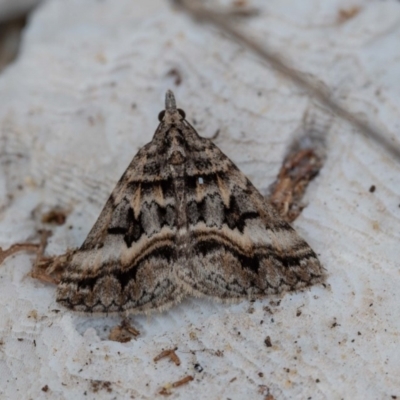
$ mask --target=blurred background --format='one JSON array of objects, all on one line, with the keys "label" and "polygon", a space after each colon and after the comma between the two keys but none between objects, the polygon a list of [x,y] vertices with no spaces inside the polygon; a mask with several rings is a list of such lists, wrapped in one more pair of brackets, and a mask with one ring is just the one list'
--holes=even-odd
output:
[{"label": "blurred background", "polygon": [[26,23],[29,13],[39,4],[40,0],[0,0],[0,74],[6,66],[16,58],[20,43],[22,31]]}]

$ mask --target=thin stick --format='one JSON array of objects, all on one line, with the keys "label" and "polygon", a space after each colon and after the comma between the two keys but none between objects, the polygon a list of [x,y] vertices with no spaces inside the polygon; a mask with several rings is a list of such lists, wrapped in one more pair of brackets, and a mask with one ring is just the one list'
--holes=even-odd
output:
[{"label": "thin stick", "polygon": [[2,248],[0,248],[0,264],[8,257],[18,252],[23,251],[28,251],[37,252],[40,248],[40,244],[24,243],[17,243],[15,244],[14,244],[6,250],[2,250]]},{"label": "thin stick", "polygon": [[163,351],[157,356],[154,358],[154,362],[156,362],[162,359],[163,358],[168,357],[172,361],[178,366],[182,363],[181,362],[179,358],[175,352],[176,349],[169,349]]},{"label": "thin stick", "polygon": [[41,233],[41,240],[38,248],[36,260],[35,259],[34,269],[36,269],[37,268],[39,263],[43,258],[44,253],[48,243],[48,239],[52,234],[52,232],[47,230],[43,230]]},{"label": "thin stick", "polygon": [[183,385],[189,382],[194,380],[193,376],[189,375],[182,379],[173,383],[172,382],[172,387],[178,387]]}]

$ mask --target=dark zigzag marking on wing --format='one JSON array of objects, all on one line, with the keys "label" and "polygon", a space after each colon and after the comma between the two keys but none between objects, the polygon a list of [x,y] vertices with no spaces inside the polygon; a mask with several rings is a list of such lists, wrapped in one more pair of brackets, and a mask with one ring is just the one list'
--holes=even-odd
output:
[{"label": "dark zigzag marking on wing", "polygon": [[277,254],[273,246],[268,245],[264,245],[255,249],[253,252],[254,255],[248,255],[248,252],[241,250],[237,244],[231,241],[223,235],[224,239],[222,243],[217,239],[203,239],[205,240],[198,239],[194,247],[195,253],[200,252],[203,256],[214,252],[224,250],[231,252],[239,261],[243,268],[247,268],[257,274],[260,267],[260,263],[263,258],[272,258],[278,262],[283,267],[287,269],[296,266],[300,266],[300,260],[307,260],[313,258],[318,259],[310,247],[308,252],[299,256],[290,256],[286,254],[282,255]]},{"label": "dark zigzag marking on wing", "polygon": [[[195,225],[200,222],[206,222],[204,218],[205,206],[208,198],[214,199],[218,196],[223,207],[224,223],[231,229],[237,228],[242,234],[247,219],[255,219],[258,217],[264,221],[257,210],[241,211],[238,204],[237,199],[238,193],[231,193],[228,207],[224,204],[219,191],[206,194],[200,202],[193,200],[188,201],[187,206],[189,221],[190,224]],[[218,176],[222,181],[227,180],[227,174],[218,172],[218,173],[213,172],[209,174],[198,174],[185,177],[185,184],[189,192],[194,192],[197,188],[199,178],[202,178],[204,182],[202,186],[206,187],[211,184],[215,184]],[[294,229],[285,221],[278,218],[268,222],[265,227],[274,232],[281,230],[294,231]],[[246,177],[248,190],[241,189],[241,194],[250,196],[252,192],[257,190]],[[216,223],[206,226],[218,226]]]},{"label": "dark zigzag marking on wing", "polygon": [[[127,213],[126,220],[128,223],[128,227],[114,227],[106,229],[109,235],[124,235],[124,240],[128,248],[130,248],[134,242],[138,242],[144,234],[150,239],[154,235],[160,232],[155,231],[155,232],[146,231],[143,225],[143,219],[146,211],[141,211],[136,219],[132,208],[129,208]],[[154,210],[150,210],[150,206],[156,205],[156,209],[155,212],[160,223],[160,230],[165,226],[172,228],[175,226],[175,207],[168,203],[165,207],[160,206],[157,202],[153,201],[145,204],[148,204],[141,207],[146,210],[147,213]],[[150,216],[146,215],[146,219]]]},{"label": "dark zigzag marking on wing", "polygon": [[174,187],[172,177],[165,179],[159,179],[149,180],[148,177],[145,179],[137,179],[129,181],[127,186],[132,194],[137,190],[141,190],[142,193],[151,195],[154,190],[154,187],[160,186],[161,187],[164,199],[174,197]]},{"label": "dark zigzag marking on wing", "polygon": [[76,284],[78,288],[88,288],[93,289],[97,281],[105,276],[112,276],[117,279],[123,289],[132,279],[136,281],[136,276],[142,264],[143,263],[151,258],[158,258],[169,263],[176,259],[176,250],[174,245],[164,245],[153,250],[134,264],[123,270],[117,270],[110,272],[109,269],[113,267],[117,262],[110,262],[102,264],[102,272],[98,273],[92,277],[86,277],[84,278],[80,277],[76,279],[69,277],[64,278],[61,282],[67,284],[72,283]]},{"label": "dark zigzag marking on wing", "polygon": [[[230,203],[230,207],[226,207],[223,203],[221,196],[217,193],[206,195],[200,202],[193,200],[189,201],[187,205],[188,221],[190,225],[195,226],[200,222],[204,222],[208,228],[216,226],[220,228],[225,224],[232,230],[236,228],[242,233],[243,233],[247,220],[260,218],[260,215],[255,211],[240,212],[235,200],[232,196]],[[223,220],[221,225],[217,224],[217,220],[206,221],[205,214],[206,216],[207,203],[209,198],[213,199],[218,198],[221,207],[223,207]]]},{"label": "dark zigzag marking on wing", "polygon": [[[157,245],[162,244],[158,247],[160,248],[168,246],[176,250],[175,239],[175,234],[169,234],[168,236],[166,235],[157,239],[152,239],[147,245],[142,248],[141,252],[136,255],[131,261],[129,266],[122,266],[118,264],[120,263],[116,260],[112,262],[104,263],[104,265],[112,266],[113,265],[117,265],[121,268],[124,267],[123,272],[127,268],[133,268],[140,263],[146,258],[149,258],[154,250],[154,246],[157,250]],[[98,272],[96,271],[86,270],[85,274],[87,278],[94,278],[98,277]],[[80,278],[75,279],[73,278],[66,277],[62,279],[62,282],[67,282],[68,278],[70,282],[77,282]],[[90,272],[94,272],[93,276],[90,275]],[[69,265],[67,268],[71,268]]]}]

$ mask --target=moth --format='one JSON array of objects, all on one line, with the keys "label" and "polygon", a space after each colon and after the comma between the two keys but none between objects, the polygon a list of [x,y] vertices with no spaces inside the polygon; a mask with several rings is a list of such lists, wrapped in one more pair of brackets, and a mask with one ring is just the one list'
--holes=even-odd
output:
[{"label": "moth", "polygon": [[323,269],[314,251],[277,212],[230,159],[209,139],[200,137],[186,119],[184,111],[178,108],[172,91],[167,91],[164,109],[159,115],[159,124],[151,142],[140,149],[115,187],[96,222],[81,247],[58,257],[58,264],[63,264],[63,271],[57,290],[57,301],[66,307],[76,311],[105,313],[127,311],[131,313],[148,313],[155,310],[162,311],[181,301],[186,296],[203,296],[224,301],[239,299],[254,299],[291,290],[297,290],[323,281]]}]

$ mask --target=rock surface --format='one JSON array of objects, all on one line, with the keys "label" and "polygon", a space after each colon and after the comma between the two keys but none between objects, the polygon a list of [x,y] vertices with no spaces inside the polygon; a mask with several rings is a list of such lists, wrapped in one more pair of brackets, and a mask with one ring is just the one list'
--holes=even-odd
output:
[{"label": "rock surface", "polygon": [[[307,206],[294,226],[319,255],[328,273],[327,286],[285,295],[279,304],[277,298],[226,305],[190,298],[165,313],[131,318],[131,322],[142,334],[134,341],[121,343],[108,340],[109,331],[121,322],[121,318],[78,315],[63,309],[55,301],[55,287],[27,277],[35,257],[21,252],[9,258],[0,266],[0,398],[57,398],[70,399],[155,398],[164,386],[173,393],[169,398],[197,399],[206,392],[209,399],[304,399],[388,399],[400,396],[400,308],[399,273],[400,209],[399,162],[345,123],[336,118],[327,135],[327,163],[307,192]],[[0,246],[4,249],[18,242],[37,241],[43,213],[58,206],[68,213],[66,223],[54,228],[46,253],[59,254],[82,243],[114,185],[138,149],[152,139],[166,89],[173,89],[179,104],[200,134],[209,138],[219,129],[217,144],[248,176],[264,194],[275,176],[288,146],[310,103],[309,97],[216,30],[198,26],[160,0],[135,1],[53,0],[41,6],[29,21],[19,59],[0,76],[0,219]],[[352,109],[373,119],[394,140],[398,140],[400,107],[400,46],[400,2],[367,2],[351,8],[340,0],[291,2],[287,0],[264,2],[252,2],[262,13],[242,23],[256,37],[280,49],[302,71],[315,75]],[[180,367],[166,359],[152,361],[164,349],[175,348],[181,362]],[[174,389],[170,385],[189,374],[194,380]]]}]

